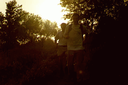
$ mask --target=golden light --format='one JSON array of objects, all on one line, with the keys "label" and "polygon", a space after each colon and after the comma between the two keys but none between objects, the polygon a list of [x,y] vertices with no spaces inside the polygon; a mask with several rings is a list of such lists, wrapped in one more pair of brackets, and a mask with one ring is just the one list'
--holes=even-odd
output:
[{"label": "golden light", "polygon": [[37,14],[43,18],[41,19],[47,19],[53,22],[57,22],[58,26],[63,22],[66,22],[66,20],[62,19],[62,18],[65,13],[60,11],[62,10],[62,7],[59,5],[58,5],[60,2],[60,0],[43,0],[42,2],[40,1],[37,5],[36,3],[36,8],[34,9],[36,14]]},{"label": "golden light", "polygon": [[[60,12],[62,11],[62,7],[59,5],[60,1],[61,0],[16,0],[17,2],[17,4],[22,5],[23,10],[27,11],[28,12],[32,13],[36,15],[40,15],[39,16],[43,18],[41,19],[47,19],[53,22],[57,22],[57,23],[60,28],[60,24],[64,22],[66,23],[68,20],[66,20],[62,19],[63,15],[67,13],[65,12]],[[6,6],[5,2],[13,1],[11,0],[4,0],[1,2],[2,8],[0,6],[0,10],[1,8],[4,14],[5,12]]]}]

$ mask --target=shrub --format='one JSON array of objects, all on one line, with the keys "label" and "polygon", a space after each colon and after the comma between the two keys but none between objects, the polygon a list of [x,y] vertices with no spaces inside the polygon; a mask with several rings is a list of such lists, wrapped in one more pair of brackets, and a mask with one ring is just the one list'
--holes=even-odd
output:
[{"label": "shrub", "polygon": [[50,75],[53,75],[57,70],[58,72],[58,67],[56,53],[55,46],[53,41],[49,39],[46,40],[42,42],[42,41],[31,43],[29,43],[25,45],[12,49],[9,50],[5,52],[1,52],[0,55],[0,79],[1,85],[11,85],[9,84],[15,85],[19,84],[20,85],[24,85],[31,82],[31,83],[35,82],[32,80],[36,80],[37,78],[41,78],[45,79],[46,78]]}]

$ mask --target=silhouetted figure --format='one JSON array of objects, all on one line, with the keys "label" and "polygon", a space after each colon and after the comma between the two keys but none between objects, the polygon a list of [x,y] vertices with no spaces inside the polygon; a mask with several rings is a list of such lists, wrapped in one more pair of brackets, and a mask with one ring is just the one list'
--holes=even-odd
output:
[{"label": "silhouetted figure", "polygon": [[[62,31],[58,32],[56,36],[55,37],[55,42],[57,49],[57,55],[59,58],[59,64],[60,68],[59,66],[60,70],[60,76],[64,75],[65,74],[66,62],[66,58],[67,44],[67,38],[66,40],[63,36],[65,30],[66,24],[67,23],[62,23],[61,26]],[[57,41],[57,40],[59,40],[58,44]]]},{"label": "silhouetted figure", "polygon": [[83,66],[84,54],[83,39],[83,34],[85,34],[89,33],[89,31],[86,26],[82,25],[81,25],[78,23],[79,19],[79,15],[76,13],[74,13],[72,17],[73,21],[73,22],[72,24],[67,26],[65,30],[64,37],[67,38],[67,45],[68,55],[67,53],[68,57],[68,74],[70,79],[73,79],[74,77],[74,72],[76,72],[77,79],[77,83],[78,82],[82,81],[83,77]]}]

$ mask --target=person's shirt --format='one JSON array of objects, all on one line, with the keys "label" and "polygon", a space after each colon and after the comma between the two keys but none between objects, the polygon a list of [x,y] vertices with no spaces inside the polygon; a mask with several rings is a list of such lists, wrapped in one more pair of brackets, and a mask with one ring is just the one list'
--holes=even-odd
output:
[{"label": "person's shirt", "polygon": [[[83,37],[82,32],[80,28],[80,25],[79,24],[77,25],[72,24],[71,27],[72,28],[69,33],[70,26],[68,25],[65,30],[64,35],[65,38],[67,38],[67,50],[83,50],[84,49],[83,44],[83,42],[82,35]],[[85,34],[89,32],[89,31],[85,25],[81,25],[83,26],[83,34]]]},{"label": "person's shirt", "polygon": [[63,37],[63,33],[64,34],[61,30],[60,33],[59,31],[55,37],[55,40],[60,40],[58,42],[58,46],[67,46],[67,39]]}]

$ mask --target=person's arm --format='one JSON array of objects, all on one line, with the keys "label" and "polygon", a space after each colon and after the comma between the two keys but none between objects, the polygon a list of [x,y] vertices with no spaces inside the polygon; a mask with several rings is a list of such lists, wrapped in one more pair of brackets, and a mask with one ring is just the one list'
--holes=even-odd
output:
[{"label": "person's arm", "polygon": [[57,33],[57,35],[55,37],[55,42],[56,48],[58,44],[57,41],[59,38],[59,33]]},{"label": "person's arm", "polygon": [[88,34],[89,33],[90,34],[91,33],[91,29],[84,25],[83,26],[83,34]]},{"label": "person's arm", "polygon": [[55,44],[57,44],[57,39],[55,37]]},{"label": "person's arm", "polygon": [[67,39],[69,36],[69,32],[68,34],[69,29],[69,25],[67,25],[64,32],[63,37]]}]

